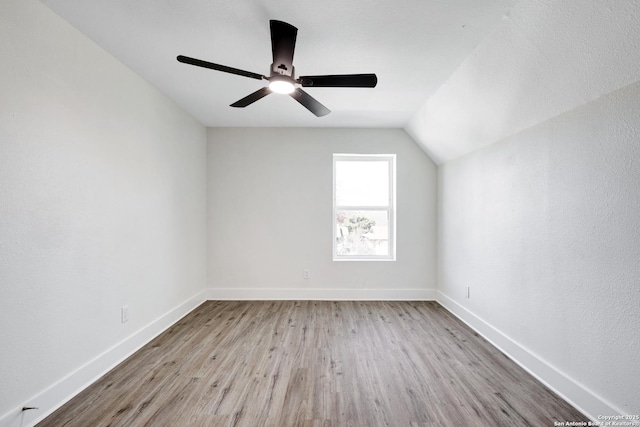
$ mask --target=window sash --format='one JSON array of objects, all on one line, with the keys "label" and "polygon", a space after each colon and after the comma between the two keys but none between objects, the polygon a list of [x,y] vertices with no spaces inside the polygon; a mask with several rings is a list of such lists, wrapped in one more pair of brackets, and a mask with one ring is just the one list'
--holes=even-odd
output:
[{"label": "window sash", "polygon": [[[395,170],[396,156],[393,154],[355,155],[351,154],[334,154],[333,159],[333,228],[332,249],[334,261],[353,261],[358,260],[395,261],[396,244],[395,197]],[[388,162],[388,186],[389,197],[388,204],[384,206],[340,205],[336,205],[336,163],[340,161],[384,161]],[[337,216],[339,211],[381,211],[386,212],[388,220],[388,254],[384,255],[368,254],[355,255],[353,254],[338,254],[338,220]]]}]

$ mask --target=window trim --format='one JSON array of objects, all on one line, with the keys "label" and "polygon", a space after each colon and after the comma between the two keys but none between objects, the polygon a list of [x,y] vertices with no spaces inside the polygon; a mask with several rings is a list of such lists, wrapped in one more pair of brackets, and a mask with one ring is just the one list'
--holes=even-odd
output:
[{"label": "window trim", "polygon": [[[396,158],[396,154],[357,154],[333,153],[333,188],[332,231],[333,229],[332,247],[333,261],[396,261]],[[384,160],[388,162],[389,166],[389,197],[388,206],[336,206],[336,162],[341,161],[355,161],[379,161]],[[389,255],[337,255],[337,210],[378,211],[387,211],[389,216]]]}]

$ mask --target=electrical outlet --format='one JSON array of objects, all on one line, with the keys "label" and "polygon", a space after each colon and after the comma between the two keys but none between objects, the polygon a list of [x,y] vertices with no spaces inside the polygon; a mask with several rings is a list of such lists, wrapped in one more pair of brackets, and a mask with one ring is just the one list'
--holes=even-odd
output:
[{"label": "electrical outlet", "polygon": [[309,269],[305,269],[303,272],[303,279],[308,280],[311,278],[310,275],[310,271]]},{"label": "electrical outlet", "polygon": [[121,323],[125,323],[129,321],[129,307],[128,305],[121,307]]}]

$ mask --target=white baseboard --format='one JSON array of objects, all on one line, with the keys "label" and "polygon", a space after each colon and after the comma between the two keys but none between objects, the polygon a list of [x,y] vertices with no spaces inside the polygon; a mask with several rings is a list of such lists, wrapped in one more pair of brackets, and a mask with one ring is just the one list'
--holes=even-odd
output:
[{"label": "white baseboard", "polygon": [[440,291],[436,291],[436,301],[482,336],[525,370],[593,421],[599,421],[596,416],[603,415],[622,415],[624,412],[568,376],[485,321]]},{"label": "white baseboard", "polygon": [[206,300],[206,294],[204,290],[193,297],[177,306],[151,323],[134,333],[84,365],[30,399],[26,405],[40,408],[37,410],[23,411],[21,406],[0,417],[0,427],[19,427],[32,426],[42,420],[94,382],[106,373],[171,326]]},{"label": "white baseboard", "polygon": [[207,288],[207,299],[212,300],[399,300],[411,301],[416,300],[434,300],[437,292],[433,289],[338,289],[286,288]]}]

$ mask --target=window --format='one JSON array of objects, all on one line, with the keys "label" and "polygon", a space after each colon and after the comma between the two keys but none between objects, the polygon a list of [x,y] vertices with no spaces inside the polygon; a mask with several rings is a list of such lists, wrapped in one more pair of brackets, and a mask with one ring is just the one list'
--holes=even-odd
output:
[{"label": "window", "polygon": [[372,155],[334,154],[333,159],[334,184],[333,193],[333,230],[334,234],[333,253],[333,260],[395,260],[395,155]]}]

